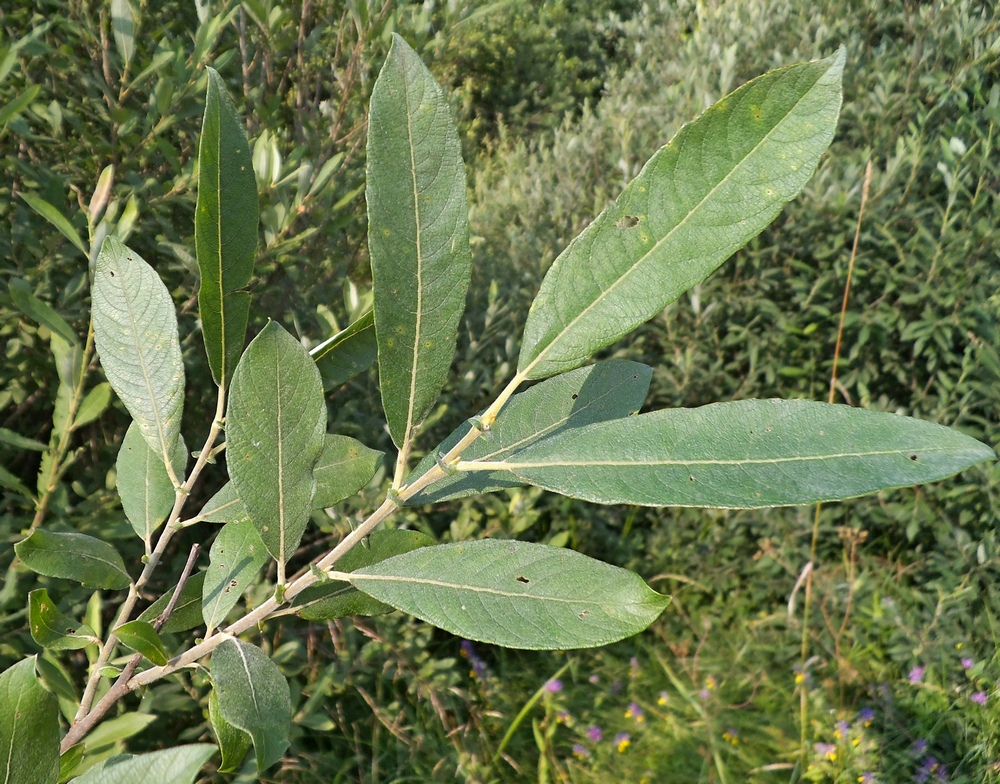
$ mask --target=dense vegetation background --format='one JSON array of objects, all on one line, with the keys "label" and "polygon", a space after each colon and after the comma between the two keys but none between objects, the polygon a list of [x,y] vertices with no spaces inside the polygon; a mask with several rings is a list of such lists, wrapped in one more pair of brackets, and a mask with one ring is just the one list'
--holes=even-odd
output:
[{"label": "dense vegetation background", "polygon": [[[33,576],[12,563],[12,549],[44,495],[46,527],[99,532],[138,559],[140,553],[114,494],[114,462],[127,417],[115,401],[74,433],[61,478],[51,493],[35,487],[60,385],[48,335],[7,294],[10,281],[23,281],[85,337],[89,313],[86,256],[29,202],[47,201],[89,245],[113,230],[159,269],[178,303],[189,380],[184,430],[202,433],[210,416],[212,385],[197,333],[193,220],[196,142],[203,105],[205,63],[216,66],[245,106],[264,214],[252,319],[275,317],[311,346],[358,316],[368,287],[363,195],[365,101],[393,30],[404,34],[450,93],[469,161],[475,276],[452,383],[420,442],[428,450],[513,373],[523,317],[548,264],[678,128],[727,91],[770,68],[848,48],[845,103],[835,144],[799,200],[722,270],[608,353],[654,366],[650,408],[769,396],[825,399],[865,165],[875,167],[861,233],[836,391],[838,402],[912,414],[959,428],[995,446],[1000,440],[1000,158],[1000,10],[993,2],[825,0],[804,6],[788,0],[714,2],[403,0],[133,4],[134,39],[116,38],[107,4],[76,1],[5,4],[0,13],[0,321],[0,480],[5,488],[0,508],[0,669],[35,651],[24,612],[27,591],[44,584],[65,612],[109,623],[114,606],[90,592]],[[640,572],[675,602],[647,634],[601,651],[537,654],[473,647],[404,617],[268,627],[263,642],[293,681],[295,751],[268,780],[304,782],[483,781],[818,782],[1000,781],[998,469],[987,465],[937,485],[822,508],[745,512],[594,507],[527,489],[405,513],[398,521],[444,540],[493,535],[565,544]],[[158,686],[127,705],[98,739],[110,752],[208,736],[205,678],[195,671]],[[372,371],[329,394],[331,428],[388,450]],[[88,661],[82,650],[61,659],[42,654],[46,682],[69,713]],[[319,513],[310,551],[323,548],[384,490],[376,483],[334,515]],[[115,173],[107,210],[87,221],[91,193],[109,163]],[[809,617],[799,576],[814,556]],[[217,471],[193,501],[205,500],[225,479]]]}]

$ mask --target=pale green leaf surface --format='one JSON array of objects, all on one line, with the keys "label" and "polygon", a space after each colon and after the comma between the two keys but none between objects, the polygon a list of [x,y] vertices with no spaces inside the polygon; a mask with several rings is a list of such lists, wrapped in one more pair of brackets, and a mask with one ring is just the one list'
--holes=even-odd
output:
[{"label": "pale green leaf surface", "polygon": [[517,372],[526,379],[538,379],[577,367],[598,350],[638,327],[720,266],[728,257],[765,228],[806,183],[832,139],[841,103],[841,80],[845,56],[843,48],[828,59],[772,71],[739,88],[679,131],[672,141],[658,151],[622,193],[553,263],[528,314]]},{"label": "pale green leaf surface", "polygon": [[272,556],[282,564],[294,554],[308,522],[315,490],[314,467],[323,449],[326,420],[326,407],[319,373],[305,349],[275,322],[270,322],[247,348],[233,376],[227,414],[227,464],[232,484]]},{"label": "pale green leaf surface", "polygon": [[81,427],[97,419],[107,408],[111,401],[111,386],[106,382],[101,382],[90,390],[80,403],[73,425],[74,429]]},{"label": "pale green leaf surface", "polygon": [[369,311],[347,327],[312,349],[310,353],[317,365],[327,388],[339,386],[368,369],[377,359],[378,352],[373,311]]},{"label": "pale green leaf surface", "polygon": [[33,639],[41,647],[56,650],[77,650],[92,644],[101,644],[93,629],[60,612],[49,596],[46,589],[37,589],[30,592],[28,598],[28,611],[30,632]]},{"label": "pale green leaf surface", "polygon": [[35,656],[19,661],[0,675],[0,776],[0,784],[56,784],[59,770],[59,735],[58,705],[56,697],[42,689],[36,677],[34,668]]},{"label": "pale green leaf surface", "polygon": [[119,590],[127,588],[131,582],[121,556],[113,546],[99,539],[78,533],[55,533],[36,528],[30,536],[15,545],[15,553],[29,569],[44,576],[74,580],[89,588]]},{"label": "pale green leaf surface", "polygon": [[[117,489],[127,518],[138,536],[149,544],[152,536],[169,514],[175,502],[175,489],[159,454],[152,452],[135,422],[130,425],[120,448],[117,460]],[[187,449],[181,436],[174,449],[173,464],[175,475],[183,479],[187,460]]]},{"label": "pale green leaf surface", "polygon": [[6,123],[20,115],[36,98],[41,90],[41,86],[36,84],[28,87],[25,91],[15,98],[0,107],[0,127],[4,126]]},{"label": "pale green leaf surface", "polygon": [[37,213],[51,224],[85,255],[89,257],[88,251],[79,234],[66,217],[54,206],[40,197],[30,193],[20,193],[21,198]]},{"label": "pale green leaf surface", "polygon": [[53,412],[53,435],[56,439],[60,438],[68,427],[72,424],[69,420],[73,397],[82,377],[83,369],[83,352],[78,343],[66,342],[57,332],[50,335],[50,348],[54,359],[59,380]]},{"label": "pale green leaf surface", "polygon": [[366,190],[369,225],[368,236],[372,269],[381,397],[392,437],[397,446],[404,444],[435,402],[447,376],[454,354],[458,327],[471,274],[471,254],[468,238],[466,180],[460,144],[447,100],[422,61],[400,36],[394,34],[389,54],[372,91],[368,131]]},{"label": "pale green leaf surface", "polygon": [[211,677],[217,694],[220,714],[228,723],[250,735],[253,741],[258,768],[262,772],[278,761],[288,747],[291,721],[291,705],[288,683],[275,664],[258,648],[234,637],[222,642],[212,654]]},{"label": "pale green leaf surface", "polygon": [[250,294],[240,290],[247,286],[251,277],[258,240],[259,207],[257,187],[244,125],[220,75],[213,68],[207,68],[208,85],[199,151],[199,175],[195,225],[196,252],[201,275],[199,306],[205,343],[211,369],[217,384],[224,387],[228,384],[243,349],[250,304]]},{"label": "pale green leaf surface", "polygon": [[203,617],[209,630],[220,627],[229,611],[236,606],[247,587],[253,582],[268,559],[268,552],[255,526],[248,520],[240,522],[228,522],[219,532],[212,545],[210,553],[210,564],[207,571],[203,589]]},{"label": "pale green leaf surface", "polygon": [[221,714],[217,692],[213,689],[209,696],[209,719],[218,742],[222,761],[219,768],[220,772],[234,772],[239,768],[251,745],[251,739],[248,734],[226,721]]},{"label": "pale green leaf surface", "polygon": [[157,274],[140,256],[112,236],[105,239],[97,260],[92,291],[94,329],[97,349],[108,380],[136,423],[149,446],[167,462],[173,454],[179,437],[184,394],[184,372],[173,303],[169,293]]},{"label": "pale green leaf surface", "polygon": [[[892,414],[804,400],[749,400],[708,405],[700,408],[664,410],[569,431],[538,443],[502,465],[526,481],[552,491],[596,503],[729,508],[754,508],[804,504],[845,499],[887,489],[938,480],[993,456],[993,451],[976,440],[941,425]],[[480,466],[459,464],[461,469]]]},{"label": "pale green leaf surface", "polygon": [[[635,362],[618,360],[598,363],[548,379],[512,397],[502,410],[488,433],[482,435],[463,452],[462,459],[467,462],[478,461],[499,462],[510,459],[532,444],[557,432],[601,421],[626,417],[638,411],[646,397],[652,373],[652,368]],[[522,486],[526,483],[510,471],[493,470],[486,472],[463,472],[445,477],[409,499],[407,505],[430,503]],[[444,454],[466,434],[472,426],[464,422],[436,450],[421,461],[407,481],[411,483],[433,467],[436,455]]]},{"label": "pale green leaf surface", "polygon": [[[373,616],[391,612],[394,608],[359,591],[348,583],[336,580],[312,585],[296,596],[293,602],[293,607],[302,607],[298,614],[306,620],[325,620],[355,615],[360,616]],[[338,561],[335,567],[339,572],[349,572],[378,563],[390,557],[434,544],[434,540],[419,531],[390,529],[380,529],[373,532],[366,546],[362,544],[353,548]]]},{"label": "pale green leaf surface", "polygon": [[155,721],[158,716],[150,713],[128,712],[100,722],[86,738],[86,745],[89,752],[98,754],[120,750],[122,742],[141,733]]},{"label": "pale green leaf surface", "polygon": [[560,650],[600,646],[628,637],[645,629],[666,607],[670,599],[651,590],[638,575],[569,550],[519,541],[480,540],[418,549],[351,573],[349,580],[355,587],[384,602],[454,634],[470,639],[513,648],[541,650]]},{"label": "pale green leaf surface", "polygon": [[37,440],[26,437],[6,428],[0,427],[0,442],[5,443],[18,449],[25,449],[35,451],[44,451],[49,447],[45,444]]},{"label": "pale green leaf surface", "polygon": [[155,665],[162,666],[166,664],[168,659],[167,652],[162,641],[151,623],[140,619],[136,619],[115,628],[114,633],[123,645],[140,654]]},{"label": "pale green leaf surface", "polygon": [[193,784],[200,770],[216,751],[215,746],[208,744],[191,744],[138,755],[118,755],[100,763],[72,781],[68,784],[154,784]]},{"label": "pale green leaf surface", "polygon": [[[191,576],[184,585],[179,600],[170,617],[161,628],[161,633],[179,633],[203,625],[202,608],[202,594],[205,577],[205,572],[200,572]],[[166,608],[173,595],[175,588],[171,588],[138,616],[139,620],[153,623]]]},{"label": "pale green leaf surface", "polygon": [[384,455],[347,436],[328,434],[325,437],[323,450],[314,469],[316,489],[312,504],[313,508],[324,508],[332,506],[355,494],[369,483],[381,465]]},{"label": "pale green leaf surface", "polygon": [[30,286],[26,281],[19,279],[11,279],[9,283],[9,293],[14,304],[27,316],[37,323],[46,327],[71,344],[79,344],[79,338],[75,332],[57,311],[47,303],[41,300],[34,295]]},{"label": "pale green leaf surface", "polygon": [[249,515],[245,506],[237,494],[235,488],[231,482],[227,482],[216,494],[212,496],[199,513],[198,517],[207,522],[222,523],[249,521]]},{"label": "pale green leaf surface", "polygon": [[137,13],[130,0],[111,0],[111,17],[113,37],[119,54],[126,66],[130,63],[135,51],[135,34],[138,23]]}]

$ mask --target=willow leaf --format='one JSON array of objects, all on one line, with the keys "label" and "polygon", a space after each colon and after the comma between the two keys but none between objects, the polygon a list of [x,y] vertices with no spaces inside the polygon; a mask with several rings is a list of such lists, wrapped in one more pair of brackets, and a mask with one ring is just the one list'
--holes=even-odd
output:
[{"label": "willow leaf", "polygon": [[57,780],[59,769],[59,712],[57,698],[42,688],[35,674],[35,657],[31,656],[15,664],[0,674],[0,777],[0,784],[51,784]]},{"label": "willow leaf", "polygon": [[319,369],[325,385],[329,388],[339,386],[368,369],[377,360],[377,345],[373,311],[369,311],[347,327],[314,348],[310,352]]},{"label": "willow leaf", "polygon": [[267,562],[268,552],[257,530],[249,520],[227,523],[217,535],[210,550],[210,564],[204,581],[202,612],[209,633],[220,626],[231,609],[236,606],[248,586],[258,575],[262,566]]},{"label": "willow leaf", "polygon": [[316,491],[313,501],[313,508],[324,508],[332,506],[355,494],[369,483],[375,475],[382,463],[385,454],[369,448],[355,439],[343,435],[326,434],[323,450],[314,468]]},{"label": "willow leaf", "polygon": [[[175,488],[159,454],[152,452],[134,421],[130,426],[120,448],[116,464],[117,474],[117,488],[125,514],[137,535],[149,544],[153,534],[169,514],[176,500]],[[174,475],[183,479],[187,458],[187,450],[182,436],[178,440],[172,456]]]},{"label": "willow leaf", "polygon": [[48,594],[46,589],[36,589],[29,593],[28,610],[29,626],[32,639],[40,646],[55,650],[77,650],[93,644],[100,645],[101,641],[97,637],[93,629],[60,612]]}]

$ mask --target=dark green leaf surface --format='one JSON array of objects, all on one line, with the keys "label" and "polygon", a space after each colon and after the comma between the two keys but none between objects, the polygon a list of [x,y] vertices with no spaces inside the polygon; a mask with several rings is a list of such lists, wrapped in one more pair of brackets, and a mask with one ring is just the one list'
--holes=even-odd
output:
[{"label": "dark green leaf surface", "polygon": [[[117,489],[127,518],[138,536],[149,545],[153,534],[167,517],[175,502],[175,489],[159,454],[150,449],[134,421],[130,426],[120,448],[117,460]],[[173,462],[175,474],[179,479],[184,477],[187,459],[187,449],[181,436],[174,449]]]},{"label": "dark green leaf surface", "polygon": [[885,489],[939,480],[994,455],[992,450],[970,437],[933,423],[887,413],[803,400],[750,400],[715,404],[699,408],[665,410],[576,429],[541,442],[503,464],[527,482],[569,496],[599,503],[730,508],[753,508],[805,504],[849,498]]},{"label": "dark green leaf surface", "polygon": [[355,439],[339,435],[326,434],[323,450],[314,469],[316,489],[312,508],[324,508],[332,506],[355,494],[369,483],[379,468],[384,457],[383,453],[370,449]]},{"label": "dark green leaf surface", "polygon": [[97,419],[107,408],[111,401],[111,388],[108,383],[102,382],[91,389],[81,402],[73,423],[73,428],[79,428]]},{"label": "dark green leaf surface", "polygon": [[421,548],[354,572],[349,579],[355,587],[390,605],[459,636],[512,648],[555,650],[594,647],[607,644],[643,631],[666,607],[670,599],[651,590],[637,574],[584,556],[574,551],[518,541],[483,540]]},{"label": "dark green leaf surface", "polygon": [[196,252],[201,276],[199,306],[205,343],[211,369],[217,384],[227,386],[242,351],[247,325],[251,295],[244,291],[251,277],[258,239],[259,209],[257,187],[248,143],[242,121],[218,73],[209,66],[207,95],[199,151],[199,176],[195,226]]},{"label": "dark green leaf surface", "polygon": [[293,554],[304,532],[311,512],[315,486],[313,469],[323,449],[326,412],[321,380],[315,364],[302,346],[275,322],[270,322],[248,347],[234,373],[227,413],[227,464],[232,483],[271,555],[283,565]]},{"label": "dark green leaf surface", "polygon": [[447,99],[415,52],[397,35],[393,35],[392,46],[371,95],[368,135],[366,191],[381,396],[393,440],[398,446],[409,440],[413,427],[423,419],[440,393],[453,359],[458,327],[471,274],[471,253],[468,239],[466,182],[460,144]]},{"label": "dark green leaf surface", "polygon": [[[325,620],[355,615],[362,616],[372,616],[391,612],[394,608],[359,591],[347,582],[331,581],[312,586],[296,596],[293,605],[301,607],[299,615],[306,620]],[[413,530],[379,529],[372,533],[367,546],[361,545],[352,549],[339,560],[335,567],[338,571],[349,572],[378,563],[390,557],[434,544],[433,538]]]},{"label": "dark green leaf surface", "polygon": [[0,777],[0,784],[56,784],[59,768],[59,711],[56,697],[42,689],[37,680],[34,669],[35,656],[19,661],[0,675]]},{"label": "dark green leaf surface", "polygon": [[17,543],[14,548],[17,555],[30,570],[46,576],[74,580],[89,588],[119,590],[127,588],[131,582],[121,557],[112,545],[93,537],[76,533],[53,533],[37,528],[28,538]]},{"label": "dark green leaf surface", "polygon": [[223,523],[242,521],[249,521],[249,515],[244,504],[239,498],[232,483],[228,482],[208,501],[199,513],[199,517],[208,522]]},{"label": "dark green leaf surface", "polygon": [[104,242],[97,260],[92,291],[94,329],[97,349],[108,380],[136,423],[150,448],[163,457],[164,463],[173,456],[179,436],[184,394],[184,371],[178,337],[177,320],[170,294],[156,273],[140,256],[110,235]]},{"label": "dark green leaf surface", "polygon": [[52,225],[86,256],[89,256],[88,251],[77,231],[66,217],[54,206],[37,195],[29,193],[20,193],[21,198],[36,212]]},{"label": "dark green leaf surface", "polygon": [[190,744],[159,751],[136,755],[117,755],[100,763],[72,781],[68,784],[154,784],[193,784],[200,770],[216,751],[215,747],[209,744]]},{"label": "dark green leaf surface", "polygon": [[225,525],[214,540],[210,553],[210,562],[203,589],[203,616],[209,632],[221,625],[229,611],[236,606],[249,584],[253,582],[268,559],[268,552],[256,528],[250,521],[230,522]]},{"label": "dark green leaf surface", "polygon": [[167,653],[162,641],[151,623],[140,619],[136,619],[115,628],[114,633],[125,646],[140,654],[155,665],[162,666],[166,664],[168,659]]},{"label": "dark green leaf surface", "polygon": [[41,90],[41,85],[36,84],[28,87],[22,93],[12,100],[0,107],[0,127],[4,126],[6,123],[15,118],[34,102]]},{"label": "dark green leaf surface", "polygon": [[29,625],[32,638],[41,647],[57,650],[77,650],[92,644],[101,644],[95,633],[89,626],[61,613],[49,596],[46,589],[37,589],[29,593],[28,602]]},{"label": "dark green leaf surface", "polygon": [[213,689],[209,696],[209,719],[218,742],[222,760],[219,768],[219,772],[234,772],[239,768],[251,745],[251,739],[249,735],[226,721],[221,714],[217,692]]},{"label": "dark green leaf surface", "polygon": [[327,388],[339,386],[368,369],[377,359],[378,349],[375,331],[373,311],[369,311],[349,326],[314,348],[310,353],[317,365]]},{"label": "dark green leaf surface", "polygon": [[[202,608],[202,595],[205,573],[200,572],[191,576],[183,587],[180,598],[171,615],[161,629],[161,633],[179,633],[203,625]],[[166,608],[173,594],[175,589],[171,588],[144,611],[139,615],[138,619],[152,624]]]},{"label": "dark green leaf surface", "polygon": [[278,761],[288,747],[291,721],[291,705],[288,683],[275,664],[258,648],[235,638],[230,638],[221,643],[212,654],[211,676],[217,694],[220,715],[231,725],[249,734],[253,741],[258,768],[262,772]]},{"label": "dark green leaf surface", "polygon": [[62,317],[51,306],[34,296],[31,287],[26,281],[19,279],[11,279],[9,286],[9,293],[14,304],[27,316],[37,323],[46,327],[71,344],[79,344],[79,338],[75,332]]},{"label": "dark green leaf surface", "polygon": [[8,444],[18,449],[23,449],[43,452],[49,447],[41,441],[23,436],[16,432],[0,426],[0,442]]},{"label": "dark green leaf surface", "polygon": [[[542,439],[562,430],[629,416],[639,410],[647,393],[652,373],[651,367],[630,361],[608,361],[572,371],[547,380],[511,398],[496,420],[490,432],[480,437],[463,452],[462,460],[498,462],[513,458],[522,450]],[[441,501],[525,485],[524,481],[509,471],[494,470],[481,472],[464,472],[445,477],[407,501],[411,505]],[[467,434],[472,425],[464,423],[417,466],[408,482],[412,483],[435,465],[435,456],[446,452]]]},{"label": "dark green leaf surface", "polygon": [[772,71],[739,88],[679,131],[672,141],[658,151],[626,189],[553,263],[528,314],[517,372],[526,379],[538,379],[578,367],[596,351],[635,329],[708,275],[774,219],[785,203],[795,197],[810,177],[832,139],[841,103],[841,80],[845,56],[843,48],[828,59]]}]

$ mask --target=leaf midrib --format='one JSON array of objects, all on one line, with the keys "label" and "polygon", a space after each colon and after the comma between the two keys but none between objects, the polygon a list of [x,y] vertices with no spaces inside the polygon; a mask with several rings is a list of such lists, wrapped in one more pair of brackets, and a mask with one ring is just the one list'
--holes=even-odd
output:
[{"label": "leaf midrib", "polygon": [[437,579],[408,577],[388,575],[362,574],[355,572],[338,576],[337,580],[347,580],[353,585],[356,580],[363,582],[367,580],[408,584],[429,585],[434,587],[447,588],[475,593],[481,593],[510,598],[537,601],[548,603],[559,603],[577,605],[587,605],[600,608],[608,606],[621,606],[616,603],[602,602],[594,599],[568,598],[512,592],[481,586],[465,585]]},{"label": "leaf midrib", "polygon": [[414,403],[417,385],[419,354],[421,338],[423,307],[423,265],[422,228],[414,149],[412,118],[409,89],[409,85],[404,75],[404,84],[403,95],[406,107],[406,121],[407,143],[410,160],[410,170],[413,193],[415,228],[416,266],[416,288],[417,302],[415,318],[415,330],[410,371],[410,387],[407,405],[407,415],[401,448],[404,452],[410,439],[414,416]]}]

